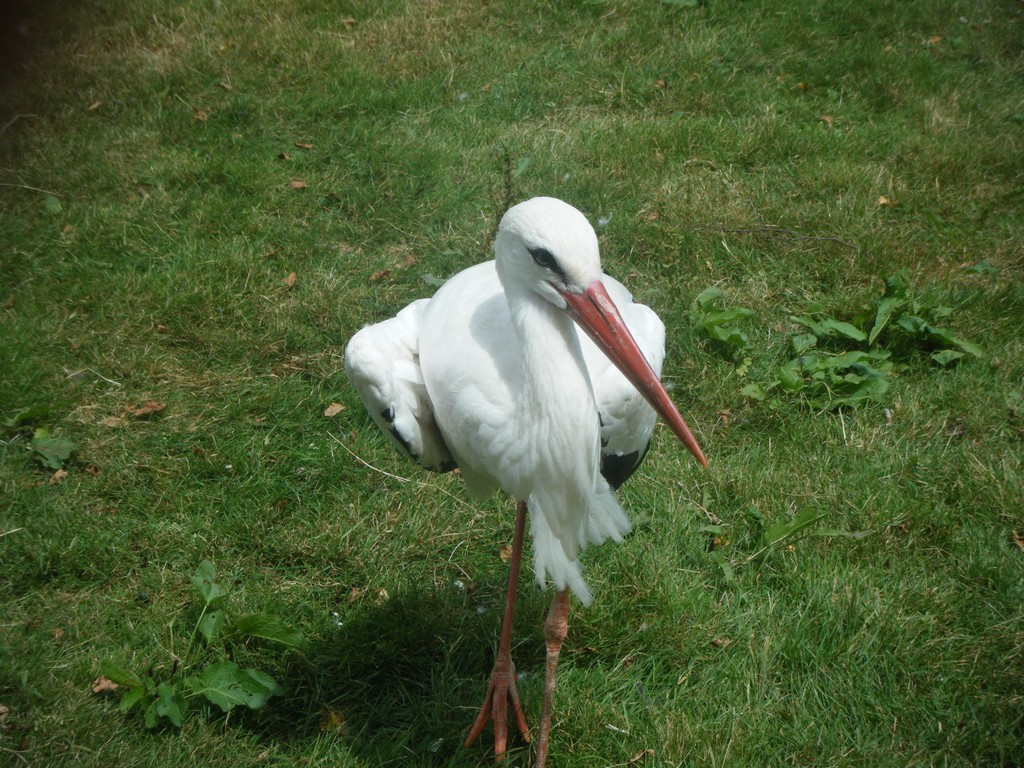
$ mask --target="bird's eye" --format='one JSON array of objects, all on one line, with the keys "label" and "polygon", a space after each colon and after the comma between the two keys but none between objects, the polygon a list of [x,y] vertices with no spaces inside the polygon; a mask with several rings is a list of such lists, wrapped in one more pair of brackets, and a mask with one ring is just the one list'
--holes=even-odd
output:
[{"label": "bird's eye", "polygon": [[529,252],[535,262],[540,266],[544,268],[558,270],[556,261],[553,255],[547,250],[543,248],[530,248]]}]

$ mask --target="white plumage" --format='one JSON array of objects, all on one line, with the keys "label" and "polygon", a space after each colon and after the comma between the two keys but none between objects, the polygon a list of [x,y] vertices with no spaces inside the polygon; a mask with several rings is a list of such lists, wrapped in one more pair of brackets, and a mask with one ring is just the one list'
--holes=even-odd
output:
[{"label": "white plumage", "polygon": [[587,544],[621,540],[631,526],[613,491],[641,462],[652,435],[657,411],[703,465],[707,461],[659,380],[664,354],[665,327],[651,309],[634,302],[624,286],[601,272],[597,237],[584,216],[566,203],[550,198],[535,198],[510,208],[501,221],[495,243],[495,260],[473,266],[452,277],[430,298],[414,302],[393,318],[360,330],[348,343],[344,366],[370,414],[398,449],[429,470],[444,471],[460,466],[469,493],[484,497],[499,487],[520,501],[502,636],[487,698],[466,742],[472,743],[488,718],[494,717],[496,754],[504,752],[507,733],[506,706],[511,705],[520,733],[529,737],[518,699],[509,649],[525,509],[529,510],[536,580],[543,585],[549,578],[558,590],[544,630],[548,641],[548,670],[537,762],[542,767],[546,755],[555,667],[566,628],[569,588],[586,605],[593,600],[577,559]]},{"label": "white plumage", "polygon": [[[427,469],[447,472],[456,463],[461,469],[469,494],[485,498],[498,487],[529,505],[536,580],[542,585],[548,576],[559,590],[569,586],[585,605],[593,599],[579,568],[578,554],[587,544],[620,539],[630,528],[629,520],[600,474],[602,455],[629,463],[622,473],[627,475],[643,457],[656,421],[656,413],[636,389],[570,318],[547,298],[528,289],[503,290],[495,260],[472,266],[447,281],[432,298],[415,301],[393,318],[360,330],[346,349],[346,369],[370,414],[399,450]],[[601,280],[654,371],[659,376],[664,356],[664,326],[655,313],[643,304],[634,304],[626,287],[600,271],[596,237],[583,216],[566,204],[544,199],[542,210],[529,210],[530,216],[512,232],[508,217],[496,244],[499,258],[515,259],[527,226],[534,247],[579,254],[577,271]],[[510,281],[538,269],[528,255],[529,264],[505,268]],[[588,247],[581,253],[573,247],[580,241]],[[546,227],[552,234],[538,237]]]}]

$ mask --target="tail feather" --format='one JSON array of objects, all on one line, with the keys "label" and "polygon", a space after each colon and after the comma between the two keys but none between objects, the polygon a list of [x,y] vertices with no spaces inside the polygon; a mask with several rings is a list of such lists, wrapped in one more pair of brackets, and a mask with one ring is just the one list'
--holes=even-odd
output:
[{"label": "tail feather", "polygon": [[534,570],[537,583],[543,587],[549,578],[558,590],[570,588],[584,606],[589,606],[593,600],[593,596],[583,576],[577,553],[586,548],[587,544],[599,545],[610,539],[619,542],[631,529],[631,524],[625,512],[612,492],[603,483],[603,488],[591,497],[589,507],[575,538],[571,538],[564,543],[555,533],[549,523],[549,515],[555,510],[546,510],[541,502],[533,495],[528,503],[530,512],[534,554]]}]

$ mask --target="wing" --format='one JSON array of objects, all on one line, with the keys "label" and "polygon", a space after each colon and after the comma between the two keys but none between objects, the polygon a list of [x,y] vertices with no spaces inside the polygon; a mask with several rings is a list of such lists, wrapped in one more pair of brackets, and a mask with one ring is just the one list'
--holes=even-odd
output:
[{"label": "wing", "polygon": [[[420,347],[424,380],[434,406],[435,418],[455,460],[459,466],[469,495],[480,498],[488,496],[506,479],[500,469],[508,461],[515,465],[515,455],[524,443],[515,429],[515,392],[521,384],[522,368],[519,344],[512,327],[508,303],[500,284],[493,260],[468,267],[443,284],[422,311],[422,331]],[[516,495],[506,483],[505,490]]]},{"label": "wing", "polygon": [[419,361],[419,320],[423,308],[429,300],[421,299],[409,305],[391,319],[363,328],[353,336],[346,347],[345,358],[346,373],[374,421],[391,440],[398,450],[426,469],[438,472],[447,472],[455,468],[455,463],[435,421],[432,406],[424,384]]},{"label": "wing", "polygon": [[[639,466],[647,452],[656,422],[656,413],[638,391],[591,341],[585,333],[579,333],[581,344],[597,402],[601,425],[602,459],[601,473],[612,488],[618,488]],[[647,306],[633,303],[632,296],[623,285],[606,274],[602,280],[641,350],[660,378],[664,358],[665,328],[657,314]]]}]

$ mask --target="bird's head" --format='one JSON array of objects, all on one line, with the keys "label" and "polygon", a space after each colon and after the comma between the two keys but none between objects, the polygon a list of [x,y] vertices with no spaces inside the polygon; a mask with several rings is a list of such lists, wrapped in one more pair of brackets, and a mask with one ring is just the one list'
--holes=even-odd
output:
[{"label": "bird's head", "polygon": [[515,205],[506,212],[500,223],[494,246],[498,273],[506,290],[526,289],[538,294],[562,310],[566,308],[565,293],[580,294],[601,276],[601,268],[598,241],[594,230],[584,215],[574,207],[556,198],[537,197]]},{"label": "bird's head", "polygon": [[506,294],[524,291],[535,293],[569,314],[664,419],[699,462],[707,467],[707,461],[690,430],[635,341],[603,284],[597,236],[586,217],[571,205],[553,198],[538,197],[513,206],[502,217],[495,242],[496,268]]}]

